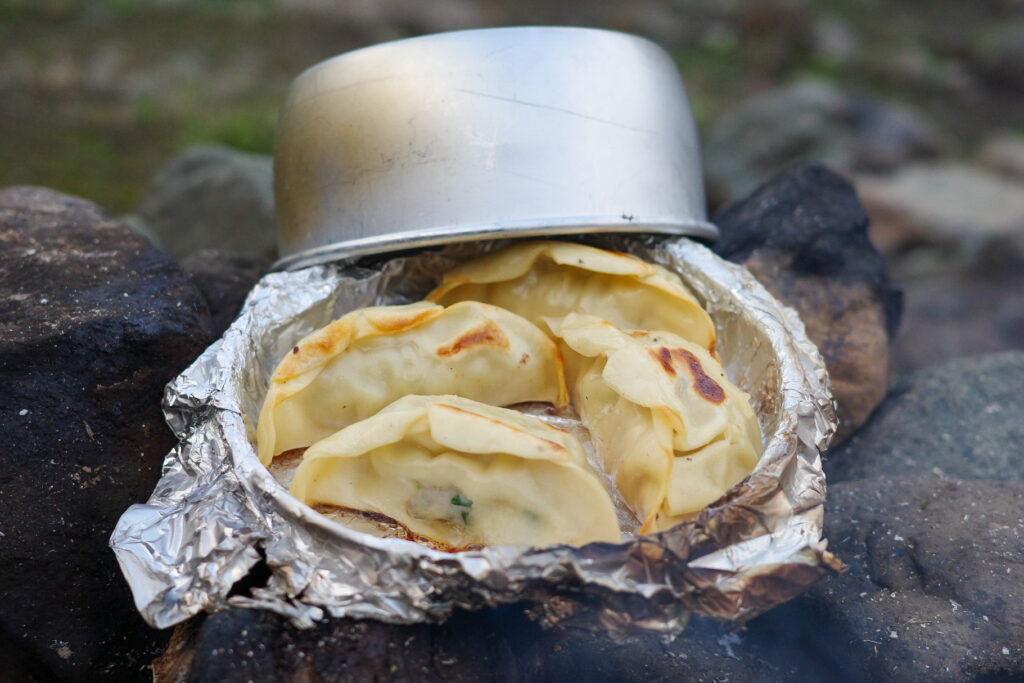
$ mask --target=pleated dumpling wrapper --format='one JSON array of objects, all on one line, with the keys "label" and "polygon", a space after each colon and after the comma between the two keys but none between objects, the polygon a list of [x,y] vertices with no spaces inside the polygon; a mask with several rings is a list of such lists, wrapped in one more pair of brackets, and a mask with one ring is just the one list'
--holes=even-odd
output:
[{"label": "pleated dumpling wrapper", "polygon": [[731,384],[718,361],[700,346],[668,332],[627,331],[594,316],[572,314],[547,322],[554,335],[563,342],[567,379],[573,404],[594,441],[595,448],[607,472],[612,475],[624,499],[642,523],[641,533],[664,530],[690,518],[748,475],[756,465],[762,450],[760,429],[746,393]]},{"label": "pleated dumpling wrapper", "polygon": [[546,334],[524,318],[497,307],[475,302],[460,303],[446,308],[426,301],[407,305],[373,307],[355,310],[301,340],[274,370],[259,417],[257,439],[259,460],[268,466],[275,455],[291,449],[307,446],[357,421],[373,415],[393,401],[408,394],[456,394],[495,405],[505,406],[528,401],[548,402],[562,408],[568,402],[562,360],[558,348]]},{"label": "pleated dumpling wrapper", "polygon": [[613,503],[596,474],[590,469],[579,441],[571,434],[551,426],[536,417],[454,396],[410,396],[397,400],[373,416],[342,429],[308,448],[290,486],[292,495],[308,504],[326,504],[384,515],[398,521],[413,533],[457,549],[475,545],[522,545],[541,546],[562,543],[579,545],[594,541],[620,542],[620,533]]},{"label": "pleated dumpling wrapper", "polygon": [[529,240],[459,265],[445,274],[441,284],[427,296],[428,300],[446,304],[469,300],[482,301],[506,308],[538,324],[546,317],[560,317],[573,312],[596,315],[623,329],[654,329],[672,332],[715,354],[715,330],[710,317],[676,274],[630,255],[573,243]]}]

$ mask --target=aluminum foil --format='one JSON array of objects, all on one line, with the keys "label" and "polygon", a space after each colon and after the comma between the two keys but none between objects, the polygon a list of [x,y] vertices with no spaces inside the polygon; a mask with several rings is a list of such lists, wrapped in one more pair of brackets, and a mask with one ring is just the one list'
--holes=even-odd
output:
[{"label": "aluminum foil", "polygon": [[[297,340],[356,307],[420,300],[452,265],[501,245],[493,240],[364,264],[341,262],[266,275],[253,289],[233,326],[166,389],[163,411],[180,444],[165,459],[162,477],[147,504],[131,506],[121,517],[110,541],[143,619],[161,629],[198,613],[236,605],[273,610],[304,626],[326,616],[368,618],[397,623],[444,620],[455,608],[471,609],[524,600],[539,621],[604,629],[618,638],[640,630],[678,635],[692,613],[733,621],[744,621],[802,592],[823,574],[840,568],[821,536],[825,483],[820,456],[836,428],[836,418],[824,363],[794,311],[781,305],[742,267],[728,263],[688,238],[590,237],[588,243],[628,251],[677,271],[706,306],[718,329],[718,348],[730,379],[750,393],[764,436],[764,454],[752,474],[692,520],[666,532],[616,544],[532,548],[494,547],[459,553],[445,553],[399,539],[380,539],[343,528],[291,497],[259,462],[254,449],[256,421],[273,368]],[[231,595],[232,587],[263,557],[273,572],[268,583],[243,595]]]}]

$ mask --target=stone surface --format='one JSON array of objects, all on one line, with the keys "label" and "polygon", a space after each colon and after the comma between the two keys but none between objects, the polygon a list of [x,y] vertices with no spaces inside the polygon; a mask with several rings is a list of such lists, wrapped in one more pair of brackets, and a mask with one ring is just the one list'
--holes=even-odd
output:
[{"label": "stone surface", "polygon": [[274,208],[272,161],[270,157],[239,152],[225,147],[193,147],[162,165],[150,181],[136,212],[141,232],[153,237],[159,246],[172,256],[180,259],[202,249],[232,250],[245,255],[270,259],[276,255],[276,220]]},{"label": "stone surface", "polygon": [[215,250],[201,250],[182,260],[181,264],[191,277],[202,293],[208,305],[211,317],[211,332],[217,337],[227,328],[237,315],[248,293],[256,283],[268,270],[271,264],[269,259],[244,255],[239,253]]},{"label": "stone surface", "polygon": [[889,477],[934,474],[963,479],[1024,480],[1024,393],[1024,352],[1011,351],[961,359],[919,371],[898,382],[868,423],[845,444],[827,454],[825,472],[830,483],[874,477]]},{"label": "stone surface", "polygon": [[811,35],[814,51],[823,59],[833,64],[851,65],[857,60],[862,50],[861,41],[849,23],[839,16],[832,14],[825,14],[817,19],[813,25]]},{"label": "stone surface", "polygon": [[983,169],[957,163],[943,162],[932,164],[914,164],[885,177],[859,176],[856,181],[857,191],[871,219],[871,237],[873,242],[886,252],[920,245],[952,247],[956,253],[974,253],[993,239],[1014,239],[1024,235],[1024,184]]},{"label": "stone surface", "polygon": [[800,160],[819,159],[846,170],[873,170],[890,169],[911,159],[933,156],[941,147],[938,135],[931,124],[908,109],[852,95],[822,81],[802,80],[752,98],[721,115],[711,127],[704,141],[704,169],[712,200],[733,200],[745,195],[785,165]]},{"label": "stone surface", "polygon": [[[855,183],[872,221],[870,231],[872,241],[886,252],[889,272],[904,284],[906,305],[902,330],[891,347],[892,371],[898,375],[967,355],[1024,348],[1024,300],[1018,295],[1024,285],[1024,179],[974,166],[943,164],[911,166],[889,177],[860,177]],[[991,165],[1012,165],[1012,154],[997,158],[998,152],[1012,149],[1010,145],[993,138],[981,154]]]},{"label": "stone surface", "polygon": [[935,49],[923,42],[910,42],[890,51],[869,53],[861,68],[902,84],[904,88],[926,90],[941,95],[946,102],[953,98],[977,98],[982,89],[979,80],[969,66],[957,59],[951,59],[936,53]]},{"label": "stone surface", "polygon": [[890,681],[1018,681],[1024,679],[1024,504],[1024,482],[960,481],[934,477],[894,478],[884,476],[829,486],[825,531],[833,550],[850,566],[847,574],[822,582],[792,604],[790,628],[802,638],[828,632],[836,666],[849,664],[867,669],[857,680]]},{"label": "stone surface", "polygon": [[[370,621],[332,620],[307,630],[295,628],[285,618],[269,612],[241,609],[233,609],[178,627],[172,646],[155,665],[156,681],[208,682],[257,680],[261,681],[468,680],[517,680],[517,666],[499,622],[493,613],[457,615],[443,627],[425,625],[399,626]],[[501,614],[517,624],[525,620],[519,613],[505,611]]]},{"label": "stone surface", "polygon": [[528,619],[520,608],[509,606],[472,613],[459,612],[443,625],[396,626],[371,621],[331,620],[304,631],[271,613],[236,608],[178,626],[167,651],[154,664],[156,683],[247,681],[449,681],[634,680],[741,681],[820,680],[854,681],[857,667],[837,672],[822,654],[790,638],[790,610],[785,609],[777,615],[761,617],[740,633],[732,633],[710,620],[695,619],[682,636],[670,644],[657,637],[635,638],[619,643],[606,636],[575,629],[544,630]]},{"label": "stone surface", "polygon": [[839,412],[840,426],[834,443],[838,443],[863,422],[884,397],[888,381],[888,341],[899,322],[901,299],[899,291],[887,280],[883,258],[867,239],[867,219],[849,182],[819,164],[799,164],[785,170],[748,197],[728,207],[714,219],[722,234],[714,249],[721,255],[746,265],[774,296],[798,310],[810,336],[822,353],[828,367]]},{"label": "stone surface", "polygon": [[978,153],[978,161],[987,167],[1006,176],[1024,180],[1024,134],[1007,131],[1003,131],[992,135],[983,142]]},{"label": "stone surface", "polygon": [[825,680],[829,677],[838,682],[852,680],[823,667],[817,653],[788,638],[786,633],[779,630],[779,615],[766,615],[735,631],[707,619],[694,618],[681,636],[670,644],[654,637],[634,638],[621,643],[603,635],[568,629],[542,633],[524,652],[521,662],[523,675],[520,680],[679,681],[698,681],[710,683],[724,680],[745,681]]},{"label": "stone surface", "polygon": [[900,332],[890,347],[893,373],[898,376],[929,366],[972,355],[1015,349],[1024,349],[1024,296],[1024,255],[1017,245],[996,241],[974,257],[971,267],[949,267],[909,283],[905,291],[905,309]]},{"label": "stone surface", "polygon": [[39,679],[146,679],[148,662],[166,637],[148,629],[137,614],[107,541],[117,519],[129,504],[145,501],[159,477],[162,458],[175,443],[161,415],[160,400],[165,383],[191,362],[211,340],[202,297],[179,266],[89,202],[39,188],[0,189],[0,383],[7,396],[0,408],[0,430],[9,440],[0,454],[0,645],[5,675],[20,668]]}]

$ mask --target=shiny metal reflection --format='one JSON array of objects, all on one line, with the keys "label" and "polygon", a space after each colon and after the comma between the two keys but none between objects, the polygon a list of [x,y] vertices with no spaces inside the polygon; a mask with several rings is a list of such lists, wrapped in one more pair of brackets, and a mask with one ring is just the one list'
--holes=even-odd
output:
[{"label": "shiny metal reflection", "polygon": [[543,27],[517,27],[453,32],[387,43],[344,54],[310,68],[292,83],[281,111],[275,157],[275,189],[279,226],[280,268],[295,268],[349,256],[473,239],[592,232],[650,232],[715,238],[718,230],[707,221],[696,132],[686,92],[673,61],[661,48],[642,38],[604,30]]}]

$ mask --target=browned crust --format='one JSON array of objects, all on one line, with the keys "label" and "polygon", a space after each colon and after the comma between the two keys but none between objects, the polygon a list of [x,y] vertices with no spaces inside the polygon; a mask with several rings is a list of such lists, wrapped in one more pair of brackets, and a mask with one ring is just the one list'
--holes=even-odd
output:
[{"label": "browned crust", "polygon": [[661,347],[655,352],[651,351],[652,355],[658,360],[667,373],[676,375],[676,363],[684,364],[688,369],[693,379],[694,389],[704,399],[713,404],[721,404],[726,397],[723,387],[704,371],[699,359],[692,353],[686,349]]},{"label": "browned crust", "polygon": [[[339,345],[348,343],[353,333],[354,325],[353,320],[348,316],[344,316],[302,340],[280,363],[272,377],[277,381],[294,377],[308,369],[310,363],[332,353]],[[428,308],[407,312],[389,311],[380,313],[369,321],[378,333],[388,334],[408,329],[437,316],[441,310],[434,308]]]},{"label": "browned crust", "polygon": [[413,313],[407,313],[400,315],[390,315],[384,316],[379,320],[375,319],[373,322],[375,327],[382,332],[392,332],[412,327],[427,319],[435,317],[440,314],[439,310],[431,308],[419,310]]},{"label": "browned crust", "polygon": [[479,346],[490,346],[501,349],[510,349],[510,341],[501,329],[492,321],[488,320],[481,325],[467,331],[453,341],[437,348],[435,352],[438,357],[450,357],[468,349]]}]

